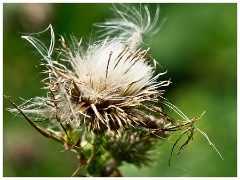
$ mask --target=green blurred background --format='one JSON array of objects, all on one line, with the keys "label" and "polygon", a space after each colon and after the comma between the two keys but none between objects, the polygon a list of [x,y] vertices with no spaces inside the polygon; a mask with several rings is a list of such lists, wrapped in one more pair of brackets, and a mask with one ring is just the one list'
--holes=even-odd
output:
[{"label": "green blurred background", "polygon": [[[158,176],[173,177],[177,176],[212,177],[218,176],[231,177],[237,176],[237,4],[168,4],[162,3],[160,7],[161,11],[159,24],[167,18],[159,33],[154,36],[151,41],[151,54],[160,64],[159,72],[169,70],[162,78],[167,79],[171,78],[172,83],[166,90],[166,98],[178,107],[190,118],[196,117],[206,111],[205,116],[196,124],[200,129],[206,132],[223,156],[225,160],[221,160],[217,154],[200,133],[196,132],[194,139],[189,145],[186,151],[178,155],[174,154],[172,161],[173,167],[168,167],[168,160],[172,144],[167,142],[158,148],[157,153],[154,157],[155,161],[152,168],[147,168],[138,169],[130,165],[126,165],[120,168],[125,176]],[[40,81],[44,76],[38,72],[43,68],[34,66],[39,64],[40,57],[37,53],[27,42],[20,38],[23,33],[41,31],[51,23],[57,35],[66,35],[73,34],[77,37],[83,37],[85,41],[89,42],[94,30],[92,24],[112,17],[111,4],[62,4],[3,4],[3,89],[4,94],[10,96],[17,105],[21,103],[20,97],[27,99],[32,97],[44,95]],[[70,176],[77,166],[77,160],[72,152],[60,152],[65,149],[59,144],[37,133],[21,116],[15,117],[4,109],[12,106],[4,98],[3,105],[3,176]],[[174,166],[181,166],[189,171],[185,171]],[[151,4],[150,9],[154,10],[155,5]]]}]

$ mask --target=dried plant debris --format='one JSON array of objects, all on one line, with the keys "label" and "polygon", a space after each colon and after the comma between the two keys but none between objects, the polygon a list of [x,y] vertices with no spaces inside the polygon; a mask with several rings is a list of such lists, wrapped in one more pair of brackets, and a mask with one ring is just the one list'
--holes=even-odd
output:
[{"label": "dried plant debris", "polygon": [[[122,176],[118,168],[125,162],[133,164],[139,167],[151,165],[152,157],[151,153],[158,141],[168,140],[169,135],[175,131],[182,131],[181,135],[173,145],[169,160],[169,164],[174,149],[182,137],[186,135],[187,139],[179,148],[178,153],[188,145],[196,129],[204,135],[212,145],[205,133],[199,130],[194,123],[202,116],[190,120],[176,107],[167,101],[164,97],[164,87],[170,84],[170,80],[158,80],[167,72],[157,73],[157,61],[151,57],[150,48],[145,49],[141,47],[144,35],[154,35],[158,30],[159,6],[153,16],[147,5],[132,6],[124,5],[113,6],[117,17],[103,23],[97,23],[99,38],[92,44],[84,48],[83,42],[72,35],[68,40],[61,35],[59,39],[62,47],[55,48],[55,35],[51,25],[42,32],[22,37],[35,47],[43,58],[40,64],[45,67],[46,78],[42,80],[46,93],[46,97],[36,97],[29,100],[24,100],[23,104],[19,106],[6,97],[10,101],[14,108],[8,110],[13,113],[20,114],[40,133],[65,145],[66,150],[72,150],[77,153],[79,160],[79,165],[73,175],[77,175],[84,167],[87,176]],[[163,107],[172,108],[183,120],[176,120],[166,113]],[[39,36],[50,32],[51,43],[47,45],[39,39]]]}]

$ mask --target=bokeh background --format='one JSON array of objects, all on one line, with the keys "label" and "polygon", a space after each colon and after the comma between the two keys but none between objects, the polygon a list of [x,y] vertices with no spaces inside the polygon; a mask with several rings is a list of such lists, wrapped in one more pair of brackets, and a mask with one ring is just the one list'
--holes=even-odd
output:
[{"label": "bokeh background", "polygon": [[[196,117],[206,111],[204,117],[195,124],[207,134],[224,157],[223,161],[198,131],[195,133],[194,140],[188,145],[187,150],[178,155],[174,154],[172,161],[172,167],[168,167],[168,160],[172,144],[167,142],[157,148],[157,154],[153,156],[155,160],[151,168],[138,169],[130,165],[121,166],[121,171],[126,176],[154,176],[173,177],[177,176],[210,177],[232,177],[237,176],[237,4],[226,3],[222,4],[168,4],[162,3],[160,7],[161,11],[159,24],[167,18],[160,31],[151,40],[151,54],[160,64],[158,70],[160,72],[168,70],[167,74],[161,78],[166,79],[171,78],[172,83],[166,90],[166,98],[178,107],[190,118]],[[43,68],[38,66],[40,56],[27,42],[19,37],[27,32],[38,32],[44,30],[51,22],[56,34],[66,35],[73,34],[77,37],[83,37],[85,42],[91,42],[91,38],[95,38],[93,23],[103,21],[107,18],[112,17],[111,4],[59,4],[3,4],[3,93],[11,97],[17,105],[21,103],[20,97],[27,99],[32,97],[44,95],[40,81],[44,76],[38,72]],[[61,152],[65,149],[59,144],[42,136],[37,132],[21,117],[15,117],[4,109],[12,106],[4,98],[3,105],[3,176],[70,176],[77,166],[77,160],[72,152]],[[157,4],[151,4],[150,8],[154,11]],[[186,171],[174,166],[184,167]]]}]

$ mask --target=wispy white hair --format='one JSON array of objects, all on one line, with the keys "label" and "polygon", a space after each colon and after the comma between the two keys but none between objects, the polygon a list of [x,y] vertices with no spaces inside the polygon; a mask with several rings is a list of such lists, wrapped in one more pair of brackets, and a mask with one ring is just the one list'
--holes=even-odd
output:
[{"label": "wispy white hair", "polygon": [[157,24],[159,16],[159,6],[157,6],[156,11],[154,16],[152,16],[149,9],[147,5],[139,5],[138,8],[135,6],[129,6],[125,4],[120,4],[114,5],[113,3],[113,9],[115,13],[116,11],[116,18],[105,21],[107,22],[99,23],[95,23],[95,26],[102,28],[97,32],[101,32],[103,37],[107,36],[111,36],[120,38],[124,40],[126,44],[130,45],[131,46],[137,47],[142,43],[142,39],[143,35],[152,35],[159,31],[160,27],[161,26],[157,26]]}]

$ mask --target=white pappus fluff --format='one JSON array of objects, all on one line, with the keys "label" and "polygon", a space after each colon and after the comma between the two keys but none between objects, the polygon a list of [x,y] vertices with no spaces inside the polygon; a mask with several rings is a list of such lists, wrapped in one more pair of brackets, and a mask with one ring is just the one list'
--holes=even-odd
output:
[{"label": "white pappus fluff", "polygon": [[147,6],[145,5],[142,7],[141,3],[138,8],[134,6],[130,6],[122,4],[121,4],[116,7],[117,6],[113,4],[114,10],[116,13],[117,17],[113,19],[111,19],[103,23],[95,23],[95,27],[96,26],[101,28],[98,32],[102,33],[101,37],[108,36],[109,34],[113,34],[117,35],[117,39],[122,39],[127,45],[136,49],[137,48],[141,45],[142,41],[142,36],[144,35],[148,35],[146,36],[152,35],[158,32],[161,26],[157,26],[157,24],[159,16],[159,9],[158,5],[154,16],[151,16],[150,12]]}]

